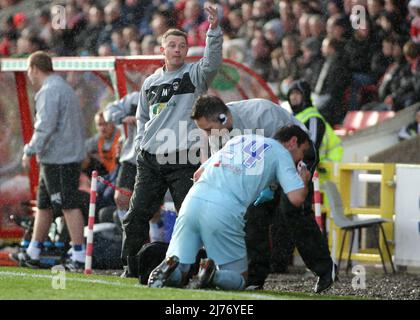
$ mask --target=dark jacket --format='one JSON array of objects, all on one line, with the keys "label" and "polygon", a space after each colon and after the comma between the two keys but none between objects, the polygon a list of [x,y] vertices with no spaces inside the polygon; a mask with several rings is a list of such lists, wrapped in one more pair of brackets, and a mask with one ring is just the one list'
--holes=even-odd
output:
[{"label": "dark jacket", "polygon": [[320,111],[327,121],[333,126],[342,122],[345,116],[347,109],[344,103],[344,97],[346,89],[349,87],[351,80],[351,76],[346,59],[338,53],[326,59],[317,78],[317,84],[324,67],[326,67],[328,71],[318,91],[315,91],[316,87],[314,89],[315,93],[323,95],[326,94],[330,95],[329,101],[324,105]]},{"label": "dark jacket", "polygon": [[381,52],[376,53],[373,57],[371,63],[371,68],[370,66],[371,71],[371,75],[374,79],[375,82],[379,81],[383,75],[384,75],[388,68],[393,62],[393,57],[391,56],[386,56]]},{"label": "dark jacket", "polygon": [[378,50],[378,46],[372,38],[368,38],[361,41],[356,39],[354,36],[345,44],[345,55],[348,61],[348,65],[351,72],[356,73],[370,73],[371,60],[373,56]]},{"label": "dark jacket", "polygon": [[302,64],[301,72],[301,76],[300,78],[308,82],[311,88],[314,88],[316,84],[317,79],[322,67],[324,62],[324,58],[320,54],[318,55],[312,56],[310,60],[306,63]]},{"label": "dark jacket", "polygon": [[393,109],[397,111],[409,106],[414,103],[420,100],[420,62],[419,60],[416,67],[413,73],[411,64],[407,63],[401,68],[393,81],[390,86],[392,94],[391,95],[393,99]]}]

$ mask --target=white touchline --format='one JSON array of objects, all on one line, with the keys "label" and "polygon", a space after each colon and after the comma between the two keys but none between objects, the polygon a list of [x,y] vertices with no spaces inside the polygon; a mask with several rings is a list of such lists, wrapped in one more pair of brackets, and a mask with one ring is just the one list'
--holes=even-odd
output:
[{"label": "white touchline", "polygon": [[[71,281],[87,283],[96,283],[108,285],[112,285],[126,287],[140,287],[139,284],[132,285],[116,282],[104,280],[96,279],[82,279],[67,277],[65,281]],[[17,276],[25,278],[26,277],[31,278],[52,279],[53,275],[29,274],[22,272],[0,271],[0,278],[4,276]],[[273,296],[268,295],[256,294],[249,294],[238,292],[233,294],[246,298],[246,297],[255,299],[270,300],[282,300],[281,297],[277,298]],[[212,291],[211,294],[218,295],[222,295],[222,296],[230,294],[234,292],[231,292]],[[201,290],[191,290],[189,291],[204,292]]]}]

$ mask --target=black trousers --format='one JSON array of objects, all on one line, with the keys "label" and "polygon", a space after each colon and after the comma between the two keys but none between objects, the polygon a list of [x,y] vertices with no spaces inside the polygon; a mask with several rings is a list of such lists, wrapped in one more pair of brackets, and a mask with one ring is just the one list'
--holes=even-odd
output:
[{"label": "black trousers", "polygon": [[145,243],[149,241],[149,221],[152,217],[160,208],[163,203],[164,196],[168,188],[173,198],[176,209],[179,211],[182,203],[193,183],[191,179],[199,166],[191,164],[159,164],[155,155],[142,151],[137,160],[137,170],[133,194],[130,200],[129,209],[124,217],[122,224],[123,228],[123,233],[122,252],[121,257],[124,265],[127,265],[128,257],[134,257]]},{"label": "black trousers", "polygon": [[[333,264],[330,254],[327,241],[315,221],[312,209],[313,186],[310,182],[308,194],[302,207],[297,208],[292,205],[280,187],[276,192],[275,199],[255,207],[253,204],[247,209],[245,230],[248,259],[248,285],[262,285],[270,272],[270,262],[286,267],[296,246],[303,260],[308,268],[319,276],[330,270]],[[312,173],[315,169],[318,162],[317,154],[311,151],[316,149],[312,148],[305,156],[305,162]],[[272,244],[272,250],[270,250],[270,237]]]},{"label": "black trousers", "polygon": [[[281,200],[278,206],[275,201],[268,202],[256,207],[252,205],[248,208],[246,215],[246,241],[248,257],[248,285],[263,285],[265,280],[270,272],[270,264],[275,263],[281,266],[286,267],[295,247],[296,246],[306,266],[314,273],[319,276],[327,272],[331,269],[333,263],[330,254],[327,241],[315,221],[311,208],[312,192],[308,194],[307,200],[303,208],[296,208],[289,201],[284,193],[280,191],[278,196]],[[272,250],[270,250],[270,237],[271,235]]]}]

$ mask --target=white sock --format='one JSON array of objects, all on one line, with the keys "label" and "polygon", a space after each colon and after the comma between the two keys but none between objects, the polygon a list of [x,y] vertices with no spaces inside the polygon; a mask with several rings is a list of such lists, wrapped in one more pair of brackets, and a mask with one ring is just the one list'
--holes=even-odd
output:
[{"label": "white sock", "polygon": [[86,250],[85,249],[83,245],[83,249],[79,251],[77,251],[73,249],[72,256],[71,255],[71,260],[83,263],[85,263]]},{"label": "white sock", "polygon": [[39,249],[39,242],[35,241],[31,241],[26,251],[26,252],[30,258],[34,260],[38,260],[40,255],[41,249],[40,247]]},{"label": "white sock", "polygon": [[164,229],[162,224],[161,228],[158,223],[153,223],[149,222],[149,232],[150,242],[163,241],[164,241]]},{"label": "white sock", "polygon": [[128,210],[118,209],[117,210],[117,214],[121,222],[122,222],[123,218],[125,215],[127,211]]}]

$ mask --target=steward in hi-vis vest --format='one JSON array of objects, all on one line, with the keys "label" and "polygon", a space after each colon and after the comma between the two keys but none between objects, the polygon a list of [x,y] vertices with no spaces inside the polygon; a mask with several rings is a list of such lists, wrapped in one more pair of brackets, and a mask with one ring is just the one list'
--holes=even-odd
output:
[{"label": "steward in hi-vis vest", "polygon": [[[310,136],[316,147],[319,153],[320,163],[327,161],[339,162],[342,160],[343,150],[341,139],[336,134],[331,126],[320,113],[317,108],[313,106],[310,96],[311,94],[311,89],[308,83],[302,79],[293,83],[290,88],[288,94],[288,100],[291,108],[296,118],[306,126],[310,132]],[[321,173],[322,179],[326,176]]]}]

